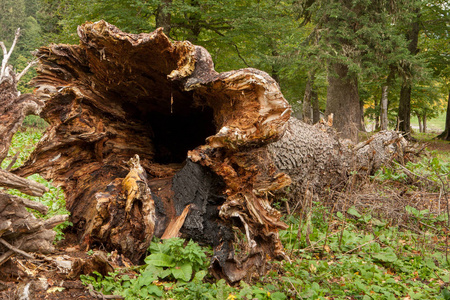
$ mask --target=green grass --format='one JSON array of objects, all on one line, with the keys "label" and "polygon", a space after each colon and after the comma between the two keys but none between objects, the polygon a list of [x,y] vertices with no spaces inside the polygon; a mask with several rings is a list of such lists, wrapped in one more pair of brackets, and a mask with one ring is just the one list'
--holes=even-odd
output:
[{"label": "green grass", "polygon": [[[442,112],[444,113],[439,114],[437,118],[429,119],[427,121],[427,131],[429,132],[433,132],[440,133],[444,130],[445,126],[446,116],[446,112]],[[416,128],[415,131],[418,131],[418,126],[419,128],[417,117],[413,116],[411,116],[410,124]]]}]

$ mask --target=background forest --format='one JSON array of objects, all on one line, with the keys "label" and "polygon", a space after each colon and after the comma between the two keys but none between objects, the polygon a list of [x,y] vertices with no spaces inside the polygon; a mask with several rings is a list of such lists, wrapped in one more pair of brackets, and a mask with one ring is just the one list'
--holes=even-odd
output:
[{"label": "background forest", "polygon": [[[53,43],[78,43],[77,26],[87,21],[93,22],[103,19],[124,31],[133,33],[150,32],[161,26],[169,39],[190,41],[207,49],[213,59],[218,72],[250,67],[264,70],[278,82],[284,96],[293,107],[294,115],[311,124],[329,113],[334,113],[334,127],[353,140],[361,130],[398,129],[407,133],[411,128],[411,118],[416,119],[421,131],[425,131],[427,120],[448,114],[442,139],[450,140],[450,31],[450,7],[447,0],[130,0],[0,0],[0,40],[10,47],[17,28],[21,27],[21,36],[9,62],[20,72],[33,58],[32,52],[41,46]],[[154,240],[142,265],[130,265],[102,275],[97,272],[72,279],[86,286],[65,286],[51,266],[28,264],[38,277],[47,276],[50,290],[41,292],[35,299],[97,299],[109,295],[118,299],[434,299],[450,299],[450,224],[449,179],[450,171],[449,142],[432,140],[434,152],[430,153],[422,148],[417,151],[423,155],[403,164],[393,161],[369,176],[350,171],[348,181],[342,189],[330,190],[321,198],[308,193],[302,201],[293,202],[285,198],[275,199],[271,205],[284,214],[282,219],[289,227],[278,233],[289,260],[268,260],[264,274],[230,285],[224,280],[215,280],[208,271],[212,249],[176,238],[161,242]],[[43,135],[41,126],[26,126],[17,132],[1,169],[13,169],[22,165]],[[46,218],[67,213],[63,190],[36,174],[29,177],[51,189],[41,199],[12,191],[15,195],[41,202],[50,208]],[[87,260],[96,255],[98,249],[73,248],[63,228],[74,225],[68,222],[56,226],[58,249],[70,255],[69,248],[78,249],[75,253]],[[27,84],[37,73],[31,69],[19,83],[20,92],[27,93],[33,89]],[[0,280],[0,296],[13,298],[17,284],[13,282],[9,291],[3,292]]]},{"label": "background forest", "polygon": [[[31,52],[42,45],[53,43],[77,43],[76,26],[85,22],[103,19],[126,32],[150,32],[159,27],[164,27],[164,32],[173,40],[188,40],[195,44],[204,46],[211,54],[219,72],[248,67],[266,70],[280,85],[283,93],[298,115],[306,120],[318,120],[319,112],[334,113],[336,128],[352,139],[355,133],[345,133],[351,122],[362,130],[364,122],[367,129],[397,127],[406,132],[410,129],[410,116],[418,118],[421,131],[426,127],[426,120],[445,112],[449,95],[450,77],[449,7],[446,0],[405,1],[401,0],[382,1],[281,0],[201,0],[134,0],[128,1],[106,0],[83,1],[75,0],[3,0],[0,5],[0,40],[11,42],[17,28],[22,27],[22,36],[10,62],[20,70],[32,59]],[[19,87],[25,92],[28,88],[25,83],[36,74],[30,71]]]}]

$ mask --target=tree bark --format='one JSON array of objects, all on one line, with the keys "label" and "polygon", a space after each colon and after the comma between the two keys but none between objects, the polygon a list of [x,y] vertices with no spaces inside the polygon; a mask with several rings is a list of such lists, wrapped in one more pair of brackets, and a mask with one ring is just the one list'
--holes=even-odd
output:
[{"label": "tree bark", "polygon": [[407,81],[408,80],[404,80],[400,93],[399,107],[398,116],[398,130],[402,132],[407,136],[411,135],[410,134],[410,124],[411,104],[410,100],[411,96],[411,91],[412,87],[411,86]]},{"label": "tree bark", "polygon": [[380,130],[387,130],[388,122],[387,114],[388,102],[388,90],[389,86],[387,85],[383,85],[382,88],[382,95],[380,103]]},{"label": "tree bark", "polygon": [[168,36],[170,36],[171,24],[171,17],[170,8],[172,4],[172,0],[162,0],[160,5],[158,6],[156,14],[156,26],[157,28],[161,27],[163,28],[163,32]]},{"label": "tree bark", "polygon": [[439,138],[445,140],[450,140],[450,90],[449,88],[448,95],[448,101],[447,106],[446,119],[444,131],[436,138]]},{"label": "tree bark", "polygon": [[313,122],[312,104],[313,94],[314,76],[314,71],[308,73],[308,79],[305,87],[305,91],[303,100],[302,111],[302,118],[303,122],[310,124],[314,123]]},{"label": "tree bark", "polygon": [[[37,55],[40,59],[35,94],[47,101],[41,114],[50,125],[28,162],[15,172],[23,176],[37,172],[63,187],[74,231],[86,246],[102,245],[108,249],[118,249],[136,262],[142,258],[153,236],[173,236],[179,230],[183,236],[215,247],[210,269],[214,275],[232,282],[240,281],[251,270],[262,271],[265,259],[286,257],[277,232],[288,227],[280,220],[281,214],[271,206],[270,195],[291,185],[292,194],[301,196],[306,187],[320,192],[325,185],[336,187],[345,180],[349,171],[362,165],[361,172],[370,172],[392,156],[397,147],[404,146],[401,136],[391,133],[372,138],[367,144],[358,144],[353,148],[336,138],[332,129],[326,124],[308,125],[290,118],[291,108],[280,92],[278,84],[265,72],[249,68],[217,74],[213,67],[211,57],[205,49],[187,42],[170,42],[160,29],[148,34],[128,34],[103,21],[81,25],[78,29],[81,43],[77,45],[52,45],[40,48]],[[239,244],[241,254],[235,254],[233,244],[238,233],[246,242]]]},{"label": "tree bark", "polygon": [[422,120],[423,124],[422,129],[423,127],[423,133],[426,133],[427,129],[427,117],[425,111],[423,114]]},{"label": "tree bark", "polygon": [[333,125],[343,138],[347,138],[356,143],[358,139],[358,130],[360,126],[361,119],[360,102],[357,85],[357,78],[348,73],[348,67],[342,64],[334,63],[330,68],[330,72],[328,76],[327,104],[326,109],[326,115],[333,114]]},{"label": "tree bark", "polygon": [[421,117],[420,113],[417,113],[416,115],[418,120],[419,128],[419,132],[422,133],[424,132],[423,129],[422,117]]},{"label": "tree bark", "polygon": [[[412,65],[406,65],[405,68],[407,69],[405,73],[410,75],[404,75],[403,81],[400,94],[399,107],[398,116],[399,130],[403,132],[406,136],[410,135],[410,125],[411,103],[411,97],[412,85],[410,76]],[[408,49],[411,55],[416,55],[418,52],[418,40],[420,29],[420,8],[415,10],[416,18],[412,23],[406,37],[409,42]]]}]

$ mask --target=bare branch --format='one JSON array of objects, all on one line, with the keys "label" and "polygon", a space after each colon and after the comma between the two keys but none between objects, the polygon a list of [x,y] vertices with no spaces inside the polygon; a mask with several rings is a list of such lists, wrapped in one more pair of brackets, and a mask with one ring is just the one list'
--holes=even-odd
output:
[{"label": "bare branch", "polygon": [[22,70],[22,72],[16,76],[16,80],[17,82],[21,79],[23,75],[25,75],[28,70],[34,65],[38,62],[38,59],[36,59],[32,61]]},{"label": "bare branch", "polygon": [[16,31],[14,40],[12,45],[9,50],[9,53],[6,48],[6,47],[3,42],[1,42],[1,46],[3,50],[4,56],[2,61],[2,65],[0,75],[0,81],[2,80],[5,74],[7,63],[13,51],[18,39],[20,35],[20,29],[19,27]]},{"label": "bare branch", "polygon": [[6,241],[4,239],[0,238],[0,243],[2,244],[11,250],[27,258],[32,259],[35,257],[17,248],[10,244]]}]

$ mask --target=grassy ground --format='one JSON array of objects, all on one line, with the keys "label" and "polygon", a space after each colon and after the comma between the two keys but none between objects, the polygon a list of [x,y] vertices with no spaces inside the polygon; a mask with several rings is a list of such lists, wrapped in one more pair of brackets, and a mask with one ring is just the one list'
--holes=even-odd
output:
[{"label": "grassy ground", "polygon": [[[396,166],[383,168],[374,175],[345,190],[323,195],[318,201],[307,201],[289,215],[285,213],[284,220],[290,228],[279,232],[289,260],[276,261],[270,259],[262,276],[257,274],[235,285],[228,285],[224,280],[216,281],[207,272],[211,250],[177,240],[172,240],[161,243],[155,240],[144,265],[118,270],[108,276],[84,276],[83,281],[105,294],[120,294],[130,299],[362,299],[450,299],[449,206],[449,187],[450,159],[448,143],[432,140],[433,135],[415,135],[420,141],[431,143],[430,149],[436,151],[406,165],[409,172]],[[27,130],[16,134],[10,152],[10,158],[19,150],[22,154],[16,164],[20,165],[26,158],[41,135],[41,130]],[[64,206],[64,199],[60,190],[53,188],[41,201],[52,207],[51,214],[61,213]],[[285,207],[281,201],[273,206]],[[35,178],[43,182],[42,177]]]},{"label": "grassy ground", "polygon": [[[441,133],[444,129],[445,127],[445,123],[446,113],[444,112],[438,115],[438,117],[433,119],[427,120],[427,132]],[[417,132],[419,128],[417,117],[412,116],[411,119],[411,125]]]}]

